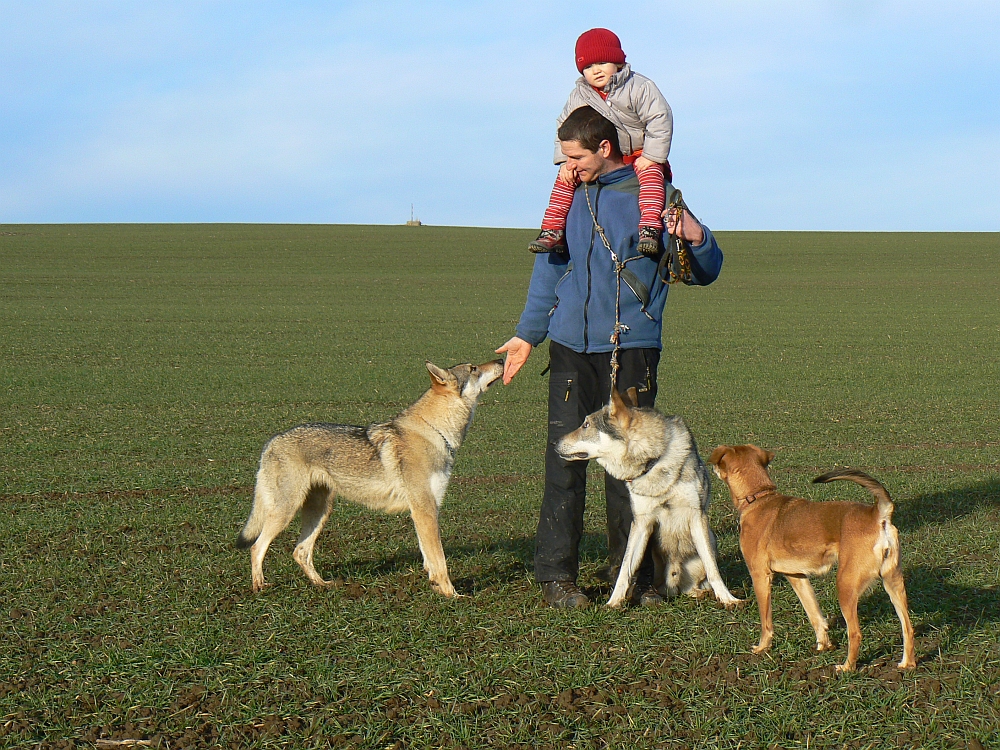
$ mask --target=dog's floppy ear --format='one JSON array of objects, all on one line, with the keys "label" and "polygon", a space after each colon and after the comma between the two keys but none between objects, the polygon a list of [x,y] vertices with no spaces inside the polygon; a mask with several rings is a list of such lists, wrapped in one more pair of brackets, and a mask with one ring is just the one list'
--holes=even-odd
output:
[{"label": "dog's floppy ear", "polygon": [[730,451],[731,447],[727,445],[719,445],[713,452],[707,462],[712,465],[719,465],[726,453]]},{"label": "dog's floppy ear", "polygon": [[755,445],[751,446],[754,450],[762,466],[766,468],[772,462],[775,457],[775,453],[773,452],[762,449]]},{"label": "dog's floppy ear", "polygon": [[456,382],[455,376],[449,371],[436,366],[428,360],[425,363],[428,371],[431,377],[432,387],[436,390],[446,388],[448,385]]},{"label": "dog's floppy ear", "polygon": [[633,407],[639,407],[638,401],[637,388],[633,386],[627,389],[626,394],[627,397]]}]

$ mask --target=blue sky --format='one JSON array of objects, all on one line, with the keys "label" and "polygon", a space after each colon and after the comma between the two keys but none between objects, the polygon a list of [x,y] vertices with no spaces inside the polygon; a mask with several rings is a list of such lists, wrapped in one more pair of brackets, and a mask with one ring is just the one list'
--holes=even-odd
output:
[{"label": "blue sky", "polygon": [[544,2],[215,2],[0,2],[0,222],[230,222],[403,223],[412,205],[425,224],[530,227],[538,225],[555,171],[551,163],[554,122],[576,77],[572,49],[579,32],[600,25],[617,31],[632,67],[656,81],[674,110],[675,129],[671,160],[678,185],[699,217],[716,229],[999,231],[1000,220],[1000,2],[851,0],[840,2]]}]

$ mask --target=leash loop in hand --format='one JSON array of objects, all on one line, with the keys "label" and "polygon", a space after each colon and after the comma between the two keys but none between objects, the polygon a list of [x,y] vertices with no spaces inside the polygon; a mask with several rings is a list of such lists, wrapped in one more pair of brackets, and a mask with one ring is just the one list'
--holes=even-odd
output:
[{"label": "leash loop in hand", "polygon": [[[680,189],[674,189],[670,196],[668,203],[668,212],[673,212],[675,217],[674,226],[674,232],[669,234],[664,254],[659,264],[658,273],[661,279],[669,284],[680,282],[687,284],[692,284],[694,280],[691,268],[690,247],[687,241],[680,237],[679,231],[682,225],[684,211],[690,212],[685,203]],[[667,275],[662,274],[665,269]]]}]

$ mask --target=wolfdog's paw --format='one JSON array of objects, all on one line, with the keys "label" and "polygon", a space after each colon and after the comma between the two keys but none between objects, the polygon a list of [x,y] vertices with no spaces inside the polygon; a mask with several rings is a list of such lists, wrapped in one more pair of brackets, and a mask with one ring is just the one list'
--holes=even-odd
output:
[{"label": "wolfdog's paw", "polygon": [[737,598],[724,587],[717,591],[713,590],[704,592],[707,594],[712,594],[721,605],[728,610],[734,610],[744,605],[747,601]]},{"label": "wolfdog's paw", "polygon": [[854,666],[850,664],[846,663],[845,664],[837,665],[834,670],[838,673],[850,673],[855,671]]},{"label": "wolfdog's paw", "polygon": [[835,649],[834,648],[834,645],[828,640],[821,642],[817,642],[816,647],[816,652],[821,652]]},{"label": "wolfdog's paw", "polygon": [[460,598],[461,596],[455,590],[450,581],[445,584],[441,584],[437,582],[431,581],[431,585],[434,591],[448,598]]},{"label": "wolfdog's paw", "polygon": [[273,584],[266,582],[263,581],[259,582],[254,582],[252,588],[253,593],[256,594],[260,593],[267,589],[272,588]]},{"label": "wolfdog's paw", "polygon": [[623,608],[625,601],[624,595],[619,597],[613,597],[607,602],[606,607],[613,609],[619,609]]},{"label": "wolfdog's paw", "polygon": [[770,649],[770,644],[762,645],[763,644],[758,644],[754,646],[751,649],[754,654],[760,654],[766,652]]}]

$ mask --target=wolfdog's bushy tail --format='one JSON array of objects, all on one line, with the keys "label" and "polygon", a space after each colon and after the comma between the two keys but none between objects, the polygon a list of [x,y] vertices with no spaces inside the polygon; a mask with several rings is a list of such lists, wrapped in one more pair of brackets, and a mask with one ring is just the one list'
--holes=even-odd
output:
[{"label": "wolfdog's bushy tail", "polygon": [[266,517],[261,500],[259,496],[260,492],[259,481],[258,485],[255,489],[255,496],[250,515],[238,537],[234,545],[239,549],[245,549],[250,547],[256,540],[262,531]]},{"label": "wolfdog's bushy tail", "polygon": [[891,519],[894,506],[888,493],[882,484],[872,477],[859,470],[849,469],[842,469],[826,473],[813,479],[813,483],[825,483],[840,480],[850,480],[869,490],[876,499],[880,516],[885,519]]}]

